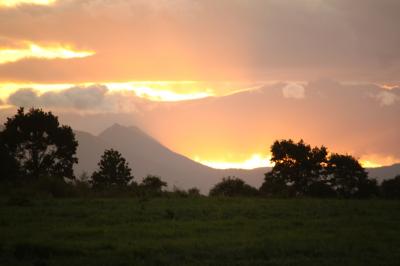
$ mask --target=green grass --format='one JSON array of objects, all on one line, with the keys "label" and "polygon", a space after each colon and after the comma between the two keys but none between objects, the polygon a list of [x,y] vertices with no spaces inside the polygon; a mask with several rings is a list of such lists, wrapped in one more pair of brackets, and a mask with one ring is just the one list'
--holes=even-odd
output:
[{"label": "green grass", "polygon": [[327,200],[307,199],[275,200],[267,199],[179,198],[160,198],[147,200],[135,199],[55,199],[27,201],[10,201],[6,199],[0,200],[0,265],[203,265],[400,265],[400,202],[379,200]]}]

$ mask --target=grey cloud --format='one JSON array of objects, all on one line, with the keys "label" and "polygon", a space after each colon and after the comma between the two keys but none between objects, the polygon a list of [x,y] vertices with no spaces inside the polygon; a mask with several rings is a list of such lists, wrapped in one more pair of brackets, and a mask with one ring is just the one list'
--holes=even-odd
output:
[{"label": "grey cloud", "polygon": [[392,92],[388,91],[382,91],[380,92],[374,96],[380,103],[383,106],[389,106],[396,103],[400,98],[399,96]]},{"label": "grey cloud", "polygon": [[52,108],[74,111],[95,112],[105,113],[110,112],[130,112],[135,111],[135,101],[137,101],[137,97],[131,93],[109,93],[107,87],[102,85],[93,85],[86,87],[74,87],[59,91],[52,91],[41,94],[32,89],[21,89],[9,96],[8,103],[15,106]]},{"label": "grey cloud", "polygon": [[98,85],[99,86],[91,86],[86,88],[78,87],[74,87],[61,92],[49,92],[44,94],[39,98],[42,104],[47,107],[68,107],[75,108],[80,110],[84,110],[94,108],[103,105],[105,97],[105,95],[108,91],[106,87]]},{"label": "grey cloud", "polygon": [[305,89],[302,85],[294,83],[290,83],[285,86],[282,89],[283,96],[286,98],[303,99],[305,96]]},{"label": "grey cloud", "polygon": [[28,107],[37,106],[39,102],[39,98],[37,94],[33,89],[25,88],[26,89],[21,89],[10,95],[7,101],[10,104],[17,106]]}]

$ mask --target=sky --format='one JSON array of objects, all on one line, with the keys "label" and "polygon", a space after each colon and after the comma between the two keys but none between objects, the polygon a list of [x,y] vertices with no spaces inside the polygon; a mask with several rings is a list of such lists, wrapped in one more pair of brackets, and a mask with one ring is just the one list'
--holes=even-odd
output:
[{"label": "sky", "polygon": [[249,168],[269,165],[269,147],[275,139],[291,138],[304,140],[313,145],[326,145],[333,151],[353,154],[367,166],[379,166],[400,162],[400,87],[400,15],[400,1],[393,0],[179,0],[0,0],[0,117],[2,121],[19,106],[33,106],[53,110],[61,119],[75,128],[96,134],[115,122],[127,125],[137,125],[173,150],[205,164],[220,168],[234,167]]}]

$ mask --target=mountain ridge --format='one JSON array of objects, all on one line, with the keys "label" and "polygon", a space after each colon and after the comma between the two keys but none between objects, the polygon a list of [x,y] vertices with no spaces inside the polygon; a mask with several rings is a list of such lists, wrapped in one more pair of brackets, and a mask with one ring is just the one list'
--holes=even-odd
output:
[{"label": "mountain ridge", "polygon": [[[116,123],[107,128],[97,136],[81,131],[75,131],[77,139],[79,143],[77,154],[80,162],[75,167],[75,171],[77,175],[83,172],[92,173],[97,167],[97,163],[105,149],[113,148],[119,150],[129,163],[133,171],[136,181],[137,181],[149,174],[160,176],[163,180],[167,181],[171,188],[174,186],[185,189],[192,187],[197,187],[205,194],[210,188],[224,177],[229,176],[236,176],[244,180],[253,186],[259,187],[263,181],[265,172],[270,171],[271,167],[264,167],[247,170],[248,169],[216,169],[196,162],[187,157],[173,151],[145,132],[136,126],[124,126]],[[400,164],[393,164],[395,165],[376,168],[368,168],[369,176],[376,178],[380,181],[391,178],[400,173]]]}]

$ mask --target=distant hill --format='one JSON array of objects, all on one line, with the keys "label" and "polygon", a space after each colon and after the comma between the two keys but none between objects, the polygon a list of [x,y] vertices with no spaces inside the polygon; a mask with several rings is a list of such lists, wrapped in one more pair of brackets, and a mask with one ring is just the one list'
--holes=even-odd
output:
[{"label": "distant hill", "polygon": [[175,186],[186,189],[192,187],[198,187],[203,193],[207,193],[209,189],[223,177],[228,176],[236,176],[245,180],[250,184],[257,187],[261,185],[265,172],[269,171],[269,168],[260,168],[251,170],[235,169],[230,169],[224,170],[211,168],[196,162],[186,157],[172,151],[136,127],[126,127],[116,124],[102,132],[99,136],[95,136],[88,133],[76,131],[76,135],[79,145],[77,153],[79,162],[75,169],[76,174],[78,175],[85,171],[89,173],[93,172],[96,168],[101,155],[105,149],[113,148],[119,150],[129,163],[132,169],[136,180],[140,180],[148,174],[159,175],[171,186]]},{"label": "distant hill", "polygon": [[395,165],[381,167],[375,168],[368,168],[367,170],[369,174],[370,177],[375,178],[380,182],[386,179],[394,178],[395,176],[400,175],[400,164],[393,164]]}]

